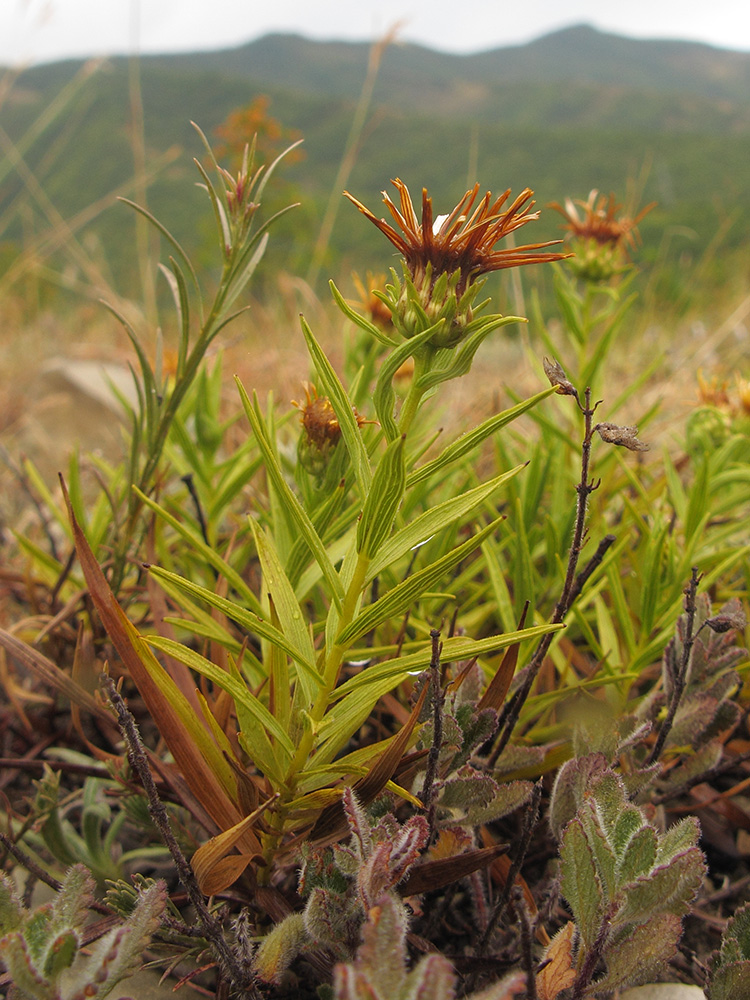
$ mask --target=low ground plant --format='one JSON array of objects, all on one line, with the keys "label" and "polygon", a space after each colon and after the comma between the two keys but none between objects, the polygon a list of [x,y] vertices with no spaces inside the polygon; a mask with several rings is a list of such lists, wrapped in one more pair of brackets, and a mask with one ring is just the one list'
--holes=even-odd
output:
[{"label": "low ground plant", "polygon": [[[162,235],[166,262],[159,268],[174,304],[176,347],[148,341],[118,310],[136,357],[127,457],[97,459],[94,499],[75,456],[56,493],[27,465],[54,547],[19,534],[16,558],[25,569],[7,584],[22,613],[1,635],[7,745],[19,760],[1,762],[16,777],[2,838],[7,866],[49,883],[57,896],[46,909],[30,910],[7,878],[2,882],[0,956],[16,998],[106,996],[151,935],[149,958],[215,997],[476,997],[580,1000],[665,975],[703,984],[715,998],[749,977],[745,909],[739,908],[723,941],[699,921],[707,906],[735,906],[747,881],[723,869],[732,822],[750,823],[741,799],[747,751],[742,686],[749,564],[750,438],[743,409],[707,405],[690,419],[678,452],[648,451],[649,407],[632,423],[647,370],[623,386],[609,371],[618,338],[627,337],[636,218],[596,194],[568,212],[567,242],[497,246],[536,220],[531,191],[482,196],[477,184],[444,216],[423,191],[420,214],[400,179],[387,223],[349,194],[349,200],[396,248],[403,261],[359,310],[331,283],[331,294],[352,334],[343,361],[335,367],[303,316],[299,336],[310,357],[310,380],[293,406],[239,384],[227,410],[221,358],[206,354],[237,315],[275,219],[262,220],[262,195],[275,167],[257,167],[248,148],[236,174],[221,168],[201,133],[205,155],[196,167],[214,212],[220,275],[209,298],[187,253],[163,226],[136,205]],[[482,290],[490,272],[532,265],[555,268],[556,322],[534,305],[528,365],[538,373],[538,391],[523,399],[509,384],[509,405],[472,425],[458,426],[441,406],[440,389],[455,378],[470,378],[477,350],[525,318],[494,313]],[[96,883],[126,955],[110,972],[79,956],[81,918]],[[702,842],[698,812],[710,821]]]}]

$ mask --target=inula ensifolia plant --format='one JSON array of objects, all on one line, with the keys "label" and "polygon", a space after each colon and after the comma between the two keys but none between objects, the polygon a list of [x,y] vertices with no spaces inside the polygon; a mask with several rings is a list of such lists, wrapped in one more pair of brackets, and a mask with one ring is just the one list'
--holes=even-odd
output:
[{"label": "inula ensifolia plant", "polygon": [[[498,517],[483,517],[492,496],[521,466],[433,502],[427,484],[461,472],[467,454],[558,387],[550,388],[475,427],[428,461],[421,460],[425,444],[415,418],[437,385],[466,373],[482,340],[514,318],[485,314],[487,302],[477,302],[484,274],[496,269],[559,259],[560,253],[537,253],[548,243],[495,251],[496,242],[534,219],[528,190],[506,207],[509,192],[494,201],[488,193],[471,213],[479,188],[468,193],[450,215],[433,220],[431,200],[424,193],[422,222],[418,224],[405,187],[401,184],[401,213],[392,208],[404,234],[377,223],[405,254],[404,273],[383,296],[394,320],[390,332],[355,314],[334,289],[344,313],[385,347],[372,394],[375,414],[358,415],[342,382],[305,321],[302,328],[317,377],[303,409],[299,467],[314,483],[294,485],[277,445],[274,420],[240,387],[241,398],[266,482],[247,520],[262,579],[256,590],[202,539],[183,534],[226,582],[213,590],[162,567],[150,566],[151,575],[191,617],[178,623],[222,650],[220,662],[169,636],[141,636],[120,610],[78,524],[74,527],[79,555],[98,611],[198,801],[222,833],[199,850],[194,861],[204,891],[219,891],[259,857],[258,879],[269,879],[274,857],[291,833],[304,830],[340,798],[337,781],[364,783],[368,802],[390,782],[415,733],[417,714],[389,741],[344,753],[380,698],[430,665],[430,596],[448,589],[459,566],[470,565],[479,546],[498,527]],[[555,623],[473,639],[458,633],[445,638],[441,656],[446,663],[502,650],[560,627]],[[215,694],[198,700],[183,674],[164,671],[151,649],[199,673],[224,692],[222,710]],[[220,221],[230,220],[224,251],[233,260],[232,217],[243,240],[252,210],[236,215],[243,198],[230,185],[226,196],[235,215],[216,209]],[[410,387],[399,409],[393,384],[396,373],[408,359],[414,360]],[[180,531],[179,521],[139,488],[138,501]],[[412,624],[407,649],[392,637],[407,612]],[[479,529],[472,535],[457,534],[474,521]]]}]

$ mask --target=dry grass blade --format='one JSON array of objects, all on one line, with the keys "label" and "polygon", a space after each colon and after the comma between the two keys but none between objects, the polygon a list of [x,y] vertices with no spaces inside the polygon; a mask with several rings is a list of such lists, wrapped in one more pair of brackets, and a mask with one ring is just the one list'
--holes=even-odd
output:
[{"label": "dry grass blade", "polygon": [[113,720],[110,714],[99,701],[73,680],[69,675],[41,653],[6,630],[0,629],[0,644],[6,652],[51,688],[58,691],[69,699],[72,703],[89,712],[101,720],[111,724]]},{"label": "dry grass blade", "polygon": [[[144,700],[149,711],[193,794],[220,829],[225,831],[244,818],[227,791],[227,787],[236,789],[235,778],[208,733],[195,718],[191,727],[185,721],[191,717],[190,708],[172,680],[161,667],[119,605],[74,515],[66,487],[61,476],[61,483],[73,533],[78,556],[92,599],[109,636]],[[260,849],[257,839],[249,830],[243,837],[243,847],[251,853]],[[230,777],[227,783],[225,771]]]},{"label": "dry grass blade", "polygon": [[[492,708],[499,712],[504,703],[514,675],[518,660],[520,643],[516,643],[508,648],[495,674],[476,707],[478,711],[488,708]],[[518,626],[520,632],[524,627],[529,605],[527,602],[521,615]]]},{"label": "dry grass blade", "polygon": [[452,857],[430,860],[418,865],[412,869],[407,877],[398,887],[399,893],[405,897],[443,888],[491,864],[508,850],[508,844],[497,844],[492,846],[470,850]]}]

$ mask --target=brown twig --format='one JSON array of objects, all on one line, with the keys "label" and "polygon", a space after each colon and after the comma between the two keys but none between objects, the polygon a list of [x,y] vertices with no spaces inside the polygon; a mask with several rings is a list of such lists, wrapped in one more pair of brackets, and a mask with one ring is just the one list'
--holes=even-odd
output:
[{"label": "brown twig", "polygon": [[432,744],[429,751],[424,781],[419,797],[425,807],[429,807],[432,797],[433,786],[437,776],[440,751],[442,746],[443,730],[443,702],[444,698],[441,685],[440,668],[440,657],[442,646],[439,629],[432,629],[430,633],[432,645],[432,652],[430,666],[430,675],[431,695],[433,714],[433,735]]},{"label": "brown twig", "polygon": [[[562,591],[551,617],[551,624],[561,624],[572,604],[573,598],[598,563],[591,565],[593,559],[576,579],[576,571],[580,554],[585,538],[585,527],[588,498],[600,486],[600,481],[589,480],[590,455],[593,430],[593,417],[599,403],[591,404],[591,391],[589,387],[585,391],[583,404],[576,398],[584,418],[584,433],[581,450],[581,477],[576,487],[577,499],[574,533],[569,552],[565,579]],[[489,767],[494,764],[507,744],[516,725],[521,711],[556,633],[551,631],[542,637],[525,671],[524,680],[508,702],[501,718],[499,736],[488,761]],[[606,539],[600,544],[600,550]]]},{"label": "brown twig", "polygon": [[36,862],[4,833],[0,832],[0,843],[16,860],[20,864],[36,879],[43,882],[55,891],[59,891],[62,887],[62,883],[49,874]]},{"label": "brown twig", "polygon": [[519,885],[513,888],[512,897],[513,906],[519,923],[521,942],[521,955],[522,963],[526,977],[526,992],[527,1000],[538,1000],[538,995],[536,987],[536,979],[532,949],[532,936],[531,923],[527,906],[523,896],[523,891]]},{"label": "brown twig", "polygon": [[146,754],[134,717],[127,707],[112,678],[104,676],[103,685],[116,712],[120,729],[126,744],[130,763],[142,782],[149,804],[149,812],[175,864],[178,876],[187,894],[222,972],[236,990],[245,991],[252,997],[258,996],[251,979],[241,967],[236,956],[226,941],[221,924],[210,911],[201,892],[191,868],[175,837],[166,809],[159,795],[147,761]]},{"label": "brown twig", "polygon": [[655,763],[658,759],[673,725],[677,710],[686,686],[687,674],[692,650],[696,637],[693,631],[696,608],[696,599],[697,589],[702,577],[697,568],[693,566],[690,580],[684,591],[685,599],[686,623],[681,662],[672,679],[672,690],[667,713],[656,740],[645,766],[649,766]]},{"label": "brown twig", "polygon": [[534,787],[528,807],[525,814],[516,852],[507,874],[506,880],[478,946],[476,954],[481,957],[485,952],[488,946],[492,935],[509,901],[516,878],[519,874],[529,848],[532,834],[537,822],[542,791],[541,782],[537,782]]}]

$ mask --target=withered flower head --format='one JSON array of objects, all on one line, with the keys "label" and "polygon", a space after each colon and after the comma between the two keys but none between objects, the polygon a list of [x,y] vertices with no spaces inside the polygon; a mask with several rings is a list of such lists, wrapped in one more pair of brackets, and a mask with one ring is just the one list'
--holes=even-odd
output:
[{"label": "withered flower head", "polygon": [[[315,386],[309,383],[303,383],[305,394],[305,403],[292,400],[292,405],[300,410],[303,431],[298,446],[298,454],[303,465],[309,472],[318,475],[325,471],[330,454],[341,438],[341,428],[333,406],[327,397],[318,395]],[[371,422],[362,417],[355,409],[354,415],[359,427]]]},{"label": "withered flower head", "polygon": [[566,199],[564,207],[557,203],[552,203],[548,206],[562,214],[566,221],[565,229],[576,246],[576,262],[570,266],[585,280],[596,281],[604,280],[625,269],[628,262],[628,250],[634,249],[639,241],[637,226],[647,213],[655,207],[656,202],[650,203],[633,217],[623,212],[623,205],[616,202],[614,194],[605,197],[593,188],[586,201]]},{"label": "withered flower head", "polygon": [[383,191],[383,199],[397,227],[376,216],[348,192],[343,193],[389,240],[402,255],[411,289],[405,288],[394,314],[394,321],[401,321],[402,333],[412,337],[419,325],[419,318],[414,311],[414,300],[420,306],[428,323],[445,320],[444,329],[435,342],[435,346],[449,347],[461,340],[472,317],[471,306],[476,279],[493,271],[511,267],[559,260],[570,254],[537,252],[562,241],[551,241],[496,250],[496,244],[527,223],[538,219],[539,212],[533,212],[533,191],[527,188],[509,204],[510,188],[493,201],[491,192],[486,192],[475,207],[480,188],[478,183],[462,197],[449,214],[434,216],[432,200],[423,188],[421,222],[417,217],[408,187],[397,177],[393,182],[399,194],[399,207]]},{"label": "withered flower head", "polygon": [[319,397],[315,386],[309,383],[303,383],[305,394],[305,404],[293,400],[291,404],[300,410],[302,427],[309,442],[320,449],[328,446],[337,444],[341,435],[341,429],[333,407],[328,397]]}]

